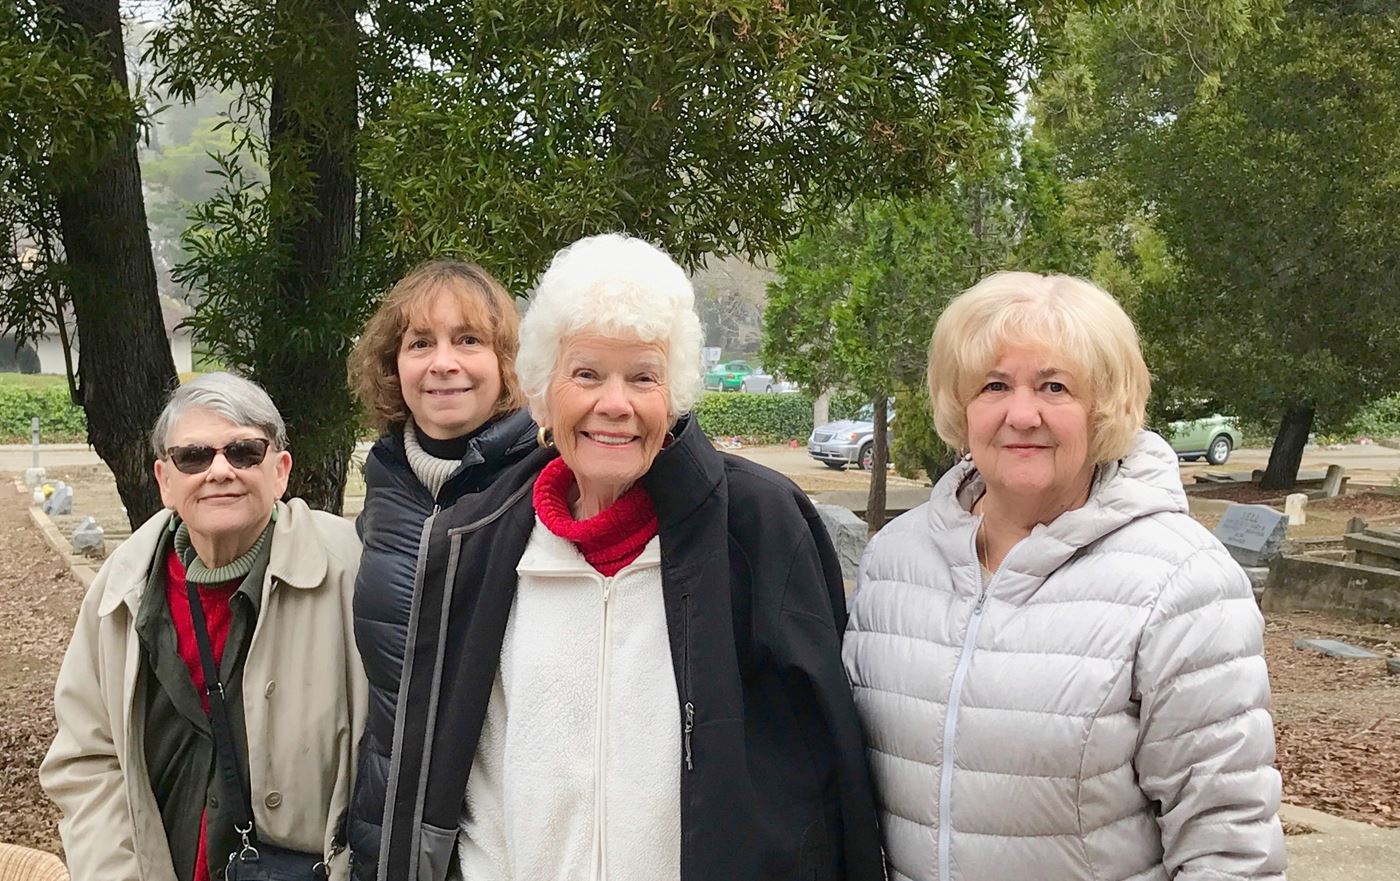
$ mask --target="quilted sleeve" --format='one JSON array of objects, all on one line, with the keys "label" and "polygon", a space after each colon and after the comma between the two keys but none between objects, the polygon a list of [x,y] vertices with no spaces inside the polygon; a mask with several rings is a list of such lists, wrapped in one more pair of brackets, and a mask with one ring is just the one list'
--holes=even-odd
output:
[{"label": "quilted sleeve", "polygon": [[1193,554],[1167,579],[1141,635],[1134,672],[1134,697],[1139,703],[1141,725],[1135,763],[1141,789],[1157,804],[1166,870],[1173,879],[1232,881],[1243,878],[1282,879],[1286,861],[1282,830],[1277,814],[1281,797],[1281,779],[1274,766],[1275,749],[1269,684],[1263,651],[1263,620],[1245,575],[1221,548],[1208,548]]}]

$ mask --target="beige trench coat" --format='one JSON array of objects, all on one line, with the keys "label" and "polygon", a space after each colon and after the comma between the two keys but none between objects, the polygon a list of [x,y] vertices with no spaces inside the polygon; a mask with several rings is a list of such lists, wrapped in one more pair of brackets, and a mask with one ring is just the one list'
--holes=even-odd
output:
[{"label": "beige trench coat", "polygon": [[[327,853],[349,799],[359,738],[365,719],[367,685],[353,636],[352,598],[361,549],[353,525],[340,517],[310,509],[298,498],[279,504],[258,618],[244,668],[242,699],[247,733],[253,817],[262,840],[301,851]],[[63,811],[60,831],[73,881],[175,881],[172,861],[145,764],[140,719],[134,704],[140,653],[135,620],[153,556],[171,515],[164,511],[143,524],[104,565],[85,597],[54,691],[57,735],[40,769],[40,784]],[[349,854],[342,852],[332,861],[332,878],[345,878]]]}]

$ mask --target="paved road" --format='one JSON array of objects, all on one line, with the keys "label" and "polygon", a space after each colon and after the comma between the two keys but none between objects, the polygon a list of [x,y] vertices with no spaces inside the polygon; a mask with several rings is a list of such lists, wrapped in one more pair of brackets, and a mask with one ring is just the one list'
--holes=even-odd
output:
[{"label": "paved road", "polygon": [[[1301,469],[1324,471],[1331,464],[1343,465],[1353,482],[1387,483],[1400,476],[1400,451],[1376,445],[1351,445],[1335,450],[1316,447],[1305,450]],[[755,447],[733,451],[787,474],[831,472],[822,464],[810,458],[802,447],[795,450],[786,447]],[[1183,476],[1205,471],[1247,471],[1267,466],[1269,449],[1242,449],[1234,452],[1226,464],[1217,468],[1200,463],[1182,463]]]}]

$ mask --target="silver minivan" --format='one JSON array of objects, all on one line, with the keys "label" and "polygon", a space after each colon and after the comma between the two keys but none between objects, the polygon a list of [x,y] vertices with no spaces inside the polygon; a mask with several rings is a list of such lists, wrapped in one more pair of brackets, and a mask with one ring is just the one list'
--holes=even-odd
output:
[{"label": "silver minivan", "polygon": [[[853,463],[863,470],[870,470],[873,457],[873,438],[874,434],[873,405],[867,404],[858,411],[852,419],[830,422],[815,428],[809,437],[808,450],[811,457],[836,470],[840,470]],[[888,423],[892,427],[895,415],[892,407],[888,414]],[[889,438],[892,443],[892,430]]]}]

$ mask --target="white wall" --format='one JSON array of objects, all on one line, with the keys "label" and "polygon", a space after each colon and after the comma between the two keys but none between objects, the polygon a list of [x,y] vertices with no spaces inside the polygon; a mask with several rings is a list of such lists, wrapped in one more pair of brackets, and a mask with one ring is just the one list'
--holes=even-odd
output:
[{"label": "white wall", "polygon": [[[61,341],[57,338],[42,337],[30,341],[37,353],[40,365],[39,372],[43,374],[64,375],[66,370]],[[77,356],[75,350],[74,355],[74,366],[76,370]]]},{"label": "white wall", "polygon": [[[66,370],[61,343],[57,337],[44,337],[32,341],[39,359],[41,374],[64,375]],[[192,339],[187,332],[181,331],[168,338],[175,367],[176,373],[189,373],[192,369]],[[79,356],[78,346],[74,345],[72,355],[74,371],[78,368]]]},{"label": "white wall", "polygon": [[192,339],[188,332],[180,331],[173,336],[169,338],[176,373],[187,373],[192,371]]}]

